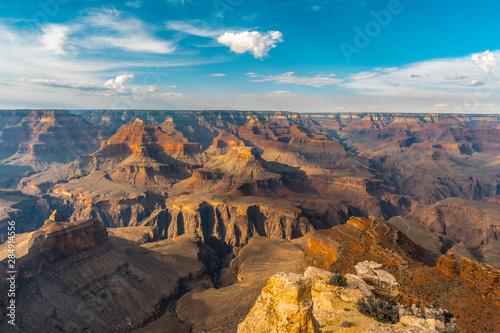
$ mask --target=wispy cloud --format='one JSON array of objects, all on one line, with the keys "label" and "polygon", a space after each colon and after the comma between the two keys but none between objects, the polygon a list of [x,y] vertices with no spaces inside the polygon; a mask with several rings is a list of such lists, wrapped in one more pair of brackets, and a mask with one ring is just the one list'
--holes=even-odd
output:
[{"label": "wispy cloud", "polygon": [[141,8],[142,5],[142,1],[138,0],[136,1],[128,1],[124,3],[127,7],[137,8]]},{"label": "wispy cloud", "polygon": [[51,79],[29,78],[23,77],[18,79],[18,81],[33,85],[43,86],[55,88],[71,89],[88,92],[101,92],[111,90],[111,88],[99,83],[84,81],[71,81]]},{"label": "wispy cloud", "polygon": [[214,29],[209,25],[205,22],[198,20],[189,20],[187,21],[169,21],[165,24],[167,29],[184,33],[190,35],[215,39],[225,32],[224,30]]},{"label": "wispy cloud", "polygon": [[[444,97],[464,98],[464,93],[471,91],[471,87],[485,86],[493,83],[490,77],[494,75],[496,67],[495,55],[499,52],[485,52],[473,54],[467,57],[429,60],[410,64],[405,66],[393,68],[378,68],[373,72],[366,72],[358,73],[342,84],[342,86],[353,90],[360,94],[376,96],[411,97],[416,98],[433,98],[440,95]],[[460,73],[468,72],[475,72],[475,77],[466,83],[456,82],[469,77]]]},{"label": "wispy cloud", "polygon": [[461,80],[467,78],[467,76],[466,75],[458,74],[453,74],[455,75],[450,75],[445,77],[446,80]]},{"label": "wispy cloud", "polygon": [[361,72],[356,74],[355,74],[350,77],[352,81],[353,80],[363,80],[370,79],[375,77],[380,76],[380,73],[372,72]]},{"label": "wispy cloud", "polygon": [[87,15],[84,20],[89,26],[99,29],[99,33],[86,37],[84,44],[87,48],[104,47],[112,47],[119,48],[131,51],[138,51],[165,54],[173,53],[175,46],[173,42],[160,39],[155,36],[152,32],[154,29],[142,21],[132,17],[127,17],[121,12],[112,7],[105,8],[89,10]]},{"label": "wispy cloud", "polygon": [[190,3],[194,3],[193,2],[192,0],[166,0],[167,2],[177,5],[182,5]]},{"label": "wispy cloud", "polygon": [[450,107],[451,106],[445,103],[439,103],[435,105],[434,104],[434,108],[443,109],[449,109]]},{"label": "wispy cloud", "polygon": [[310,77],[304,77],[296,76],[294,72],[287,72],[282,74],[269,76],[263,75],[259,75],[255,73],[247,73],[246,75],[253,78],[252,82],[261,82],[272,81],[278,84],[290,84],[303,85],[315,87],[321,87],[325,86],[338,84],[344,81],[343,79],[337,79],[334,74],[320,74]]},{"label": "wispy cloud", "polygon": [[212,74],[207,75],[210,77],[225,77],[226,75],[227,74],[219,73],[214,73]]},{"label": "wispy cloud", "polygon": [[[134,79],[134,74],[124,74],[118,76],[103,83],[88,81],[72,81],[51,79],[31,78],[22,77],[18,79],[18,81],[33,85],[43,86],[56,88],[69,89],[89,93],[93,92],[98,94],[105,93],[109,94],[110,93],[115,92],[123,94],[130,94],[134,92],[134,88],[127,85]],[[150,87],[151,90],[153,87]]]},{"label": "wispy cloud", "polygon": [[462,85],[470,86],[475,87],[482,86],[486,85],[486,82],[479,79],[477,78],[475,78],[469,82],[465,83],[462,83]]}]

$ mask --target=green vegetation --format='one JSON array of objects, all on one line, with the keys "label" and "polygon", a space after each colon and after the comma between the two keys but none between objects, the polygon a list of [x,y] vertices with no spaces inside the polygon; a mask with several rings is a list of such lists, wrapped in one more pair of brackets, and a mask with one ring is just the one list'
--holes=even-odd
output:
[{"label": "green vegetation", "polygon": [[347,285],[347,280],[344,275],[342,275],[340,271],[335,271],[334,270],[333,275],[328,282],[331,285],[335,286],[346,287]]},{"label": "green vegetation", "polygon": [[389,323],[396,324],[399,320],[399,312],[396,306],[392,304],[379,299],[373,296],[369,296],[362,299],[357,303],[357,308],[359,312],[365,315],[372,317],[377,321],[384,323]]}]

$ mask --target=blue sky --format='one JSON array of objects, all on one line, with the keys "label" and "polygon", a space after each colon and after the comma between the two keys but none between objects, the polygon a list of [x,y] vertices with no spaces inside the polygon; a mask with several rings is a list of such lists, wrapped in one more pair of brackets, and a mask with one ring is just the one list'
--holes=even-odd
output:
[{"label": "blue sky", "polygon": [[500,4],[492,1],[431,0],[291,0],[286,2],[274,0],[139,0],[119,1],[65,0],[21,0],[15,3],[0,3],[0,108],[57,108],[80,109],[107,108],[130,109],[213,109],[282,110],[313,112],[355,111],[364,112],[442,112],[499,113],[499,78],[496,72],[496,61],[500,56],[499,20]]}]

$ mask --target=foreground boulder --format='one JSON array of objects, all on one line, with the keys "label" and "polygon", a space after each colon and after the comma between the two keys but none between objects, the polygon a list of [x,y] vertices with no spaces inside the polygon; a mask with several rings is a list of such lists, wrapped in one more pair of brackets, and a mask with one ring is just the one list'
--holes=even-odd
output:
[{"label": "foreground boulder", "polygon": [[255,305],[243,322],[238,327],[238,333],[256,333],[260,332],[273,333],[283,332],[298,333],[319,333],[319,326],[313,315],[313,305],[311,295],[311,279],[297,274],[289,273],[278,273],[270,279],[266,287],[262,290],[262,294],[258,298]]},{"label": "foreground boulder", "polygon": [[358,263],[355,267],[358,276],[364,280],[367,284],[374,286],[376,294],[389,299],[393,299],[399,295],[399,285],[394,277],[389,273],[381,269],[382,265],[372,261],[363,261],[365,262]]}]

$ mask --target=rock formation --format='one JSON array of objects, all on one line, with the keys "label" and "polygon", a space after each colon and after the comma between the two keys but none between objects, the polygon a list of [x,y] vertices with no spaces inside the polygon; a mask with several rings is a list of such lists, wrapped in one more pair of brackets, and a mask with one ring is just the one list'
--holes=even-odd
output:
[{"label": "rock formation", "polygon": [[473,261],[467,258],[462,258],[462,263],[460,269],[460,278],[464,283],[466,285],[473,287],[479,294],[485,298],[490,298],[496,303],[500,305],[500,270],[494,268],[489,265]]},{"label": "rock formation", "polygon": [[369,332],[419,332],[438,333],[456,328],[455,320],[447,311],[428,307],[423,311],[413,313],[410,308],[400,307],[400,319],[397,325],[375,323],[374,319],[360,314],[354,305],[363,297],[363,293],[357,286],[345,288],[333,285],[329,281],[333,274],[317,268],[309,267],[303,275],[280,272],[269,279],[267,286],[263,288],[253,307],[245,319],[238,327],[238,333],[249,332],[255,333],[266,332],[312,332],[316,333],[341,331],[342,327],[354,327]]},{"label": "rock formation", "polygon": [[[424,308],[436,302],[460,316],[459,321],[465,330],[487,332],[498,324],[492,312],[497,309],[495,269],[500,267],[499,215],[500,189],[498,162],[500,155],[500,119],[498,115],[378,114],[300,114],[288,112],[157,111],[137,110],[110,111],[104,110],[86,111],[20,110],[0,112],[0,240],[6,240],[8,221],[15,221],[17,233],[56,228],[71,230],[77,221],[100,221],[109,228],[112,241],[80,252],[96,254],[96,260],[80,262],[78,253],[63,259],[40,260],[41,271],[29,278],[27,284],[36,286],[37,294],[30,299],[30,308],[55,309],[48,304],[59,304],[40,290],[64,284],[66,290],[75,290],[58,280],[53,280],[55,267],[69,267],[72,260],[80,270],[83,266],[96,273],[83,274],[87,287],[75,282],[71,268],[64,277],[80,288],[78,295],[90,298],[109,289],[131,304],[145,296],[148,300],[137,314],[132,315],[127,307],[107,305],[98,310],[112,309],[120,314],[117,318],[132,318],[132,327],[140,329],[149,320],[195,331],[225,331],[225,323],[235,332],[238,319],[250,311],[250,301],[276,271],[257,282],[248,278],[240,258],[222,272],[218,271],[222,257],[227,265],[233,256],[238,257],[253,240],[263,236],[295,246],[292,240],[308,235],[304,242],[306,265],[347,272],[348,285],[364,286],[355,274],[355,264],[366,261],[377,262],[400,283],[398,299]],[[193,269],[179,279],[156,272],[127,257],[140,257],[165,269],[179,270],[156,262],[155,252],[161,252],[167,248],[190,248],[190,258],[218,256],[215,267],[204,259],[193,261]],[[208,286],[222,284],[232,291],[191,292],[182,297],[179,307],[164,316],[165,304],[196,285]],[[54,317],[47,310],[40,318],[58,318],[43,327],[64,326],[69,312],[55,311]],[[147,274],[166,281],[159,292],[143,286]],[[90,329],[97,331],[111,323],[97,320]],[[228,297],[240,305],[233,310],[222,302]],[[251,293],[242,291],[245,279],[254,284]],[[213,309],[223,309],[236,318],[231,321]],[[56,248],[42,246],[39,250],[59,253]],[[159,249],[147,250],[149,242],[158,243]],[[189,310],[194,303],[202,310],[196,314]],[[191,240],[173,244],[164,240],[185,239]],[[450,249],[460,264],[450,255],[439,258]],[[112,249],[105,253],[96,251],[107,246]],[[370,285],[362,293],[376,292]],[[356,298],[344,292],[344,300]],[[391,219],[392,226],[384,223],[381,219]],[[134,290],[129,296],[123,286]],[[70,300],[76,304],[82,299],[75,297]],[[126,266],[118,268],[113,260]],[[183,278],[195,281],[192,286]],[[60,240],[68,249],[70,243]]]},{"label": "rock formation", "polygon": [[66,222],[67,220],[67,219],[64,215],[64,214],[57,210],[54,210],[49,218],[50,221],[55,222]]},{"label": "rock formation", "polygon": [[230,263],[229,267],[221,270],[219,282],[220,289],[194,290],[181,297],[177,302],[175,308],[175,314],[183,322],[190,325],[193,333],[210,332],[236,332],[238,326],[245,318],[253,306],[262,289],[267,285],[269,279],[278,272],[297,272],[303,258],[304,237],[293,241],[272,239],[255,235]]},{"label": "rock formation", "polygon": [[[16,297],[16,327],[21,331],[53,331],[55,327],[62,331],[73,332],[85,329],[98,332],[121,332],[141,327],[164,314],[173,301],[192,289],[213,287],[212,277],[220,270],[218,258],[214,251],[202,244],[195,234],[187,234],[175,239],[142,244],[135,242],[144,231],[139,229],[134,236],[134,227],[130,227],[126,234],[127,238],[109,237],[100,221],[91,220],[80,222],[48,222],[41,230],[28,234],[17,235],[18,271]],[[2,263],[2,276],[5,276],[4,263],[8,247],[4,243],[0,248]],[[4,320],[0,320],[0,331],[11,331],[11,326]],[[1,284],[2,296],[0,303],[5,310],[6,285]],[[182,328],[182,323],[174,320],[170,323]]]},{"label": "rock formation", "polygon": [[[470,332],[495,332],[495,327],[500,324],[494,313],[500,309],[497,300],[498,283],[496,279],[498,271],[489,265],[475,262],[463,256],[459,275],[451,254],[441,257],[436,264],[426,256],[427,252],[415,244],[400,231],[380,220],[372,218],[351,218],[346,225],[337,226],[329,230],[315,231],[321,238],[313,234],[314,242],[308,242],[305,259],[307,263],[315,263],[322,268],[335,268],[351,275],[355,270],[355,265],[361,262],[375,261],[383,264],[383,269],[392,275],[399,285],[399,294],[396,299],[399,302],[413,304],[422,309],[432,305],[447,309],[456,316],[460,329]],[[333,261],[331,255],[332,251],[318,251],[311,247],[329,247],[335,244],[337,260]],[[378,280],[377,274],[371,274],[371,280]],[[328,267],[322,266],[324,262],[328,262]],[[325,239],[325,244],[321,244],[321,239]]]},{"label": "rock formation", "polygon": [[93,151],[99,143],[99,128],[90,124],[84,120],[68,111],[15,111],[9,114],[3,114],[0,119],[0,144],[1,158],[5,158],[3,164],[29,167],[36,171],[46,170],[54,163],[69,163],[80,155]]},{"label": "rock formation", "polygon": [[253,308],[243,322],[238,327],[238,333],[254,333],[263,332],[276,333],[280,332],[301,333],[319,333],[319,326],[313,316],[313,304],[311,294],[311,283],[310,279],[291,273],[278,273],[270,279],[266,287],[262,290],[262,294],[258,298]]},{"label": "rock formation", "polygon": [[382,269],[382,265],[372,261],[363,261],[365,262],[358,263],[355,267],[357,275],[361,278],[368,284],[374,287],[375,293],[380,296],[386,298],[391,299],[395,299],[399,294],[399,285],[396,280],[391,274],[387,272]]},{"label": "rock formation", "polygon": [[440,257],[437,263],[436,267],[445,275],[452,278],[458,276],[460,273],[460,268],[456,260],[455,261],[455,257],[454,253],[449,252],[444,255]]},{"label": "rock formation", "polygon": [[[50,219],[40,230],[27,234],[16,235],[16,266],[18,273],[16,280],[18,288],[22,286],[30,279],[36,276],[45,269],[50,266],[67,258],[72,257],[72,265],[77,265],[88,260],[92,257],[100,255],[109,250],[109,246],[108,235],[102,223],[97,220],[91,220],[79,222],[67,223],[56,221]],[[0,249],[0,256],[2,263],[2,267],[0,271],[2,276],[7,276],[7,271],[11,270],[7,263],[8,259],[8,243],[3,243]],[[1,285],[2,296],[0,296],[3,304],[5,304],[8,290],[7,281]],[[52,216],[57,216],[57,210]]]}]

